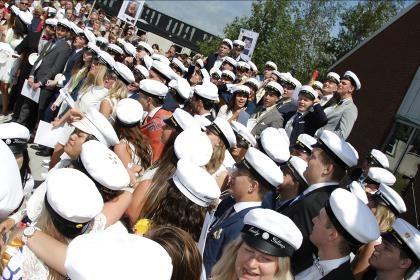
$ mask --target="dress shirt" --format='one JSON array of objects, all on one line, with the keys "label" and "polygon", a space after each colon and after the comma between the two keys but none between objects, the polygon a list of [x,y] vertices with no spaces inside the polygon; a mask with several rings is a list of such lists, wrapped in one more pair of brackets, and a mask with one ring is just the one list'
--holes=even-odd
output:
[{"label": "dress shirt", "polygon": [[313,265],[295,276],[295,280],[318,280],[325,276],[330,272],[338,267],[344,263],[350,260],[350,256],[345,256],[345,257],[337,259],[327,260],[321,260],[315,259]]}]

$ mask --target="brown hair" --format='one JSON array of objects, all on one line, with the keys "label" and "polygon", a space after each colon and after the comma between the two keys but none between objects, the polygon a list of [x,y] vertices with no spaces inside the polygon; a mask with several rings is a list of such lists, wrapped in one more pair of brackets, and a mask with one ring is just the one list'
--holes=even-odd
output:
[{"label": "brown hair", "polygon": [[323,165],[329,165],[329,164],[333,165],[333,172],[331,178],[332,179],[338,182],[342,180],[342,179],[346,174],[346,170],[342,167],[333,161],[324,150],[320,149],[321,161]]},{"label": "brown hair", "polygon": [[173,270],[171,280],[183,280],[188,274],[188,279],[195,280],[199,280],[200,278],[202,267],[202,258],[195,242],[187,232],[179,228],[172,226],[158,226],[151,229],[147,235],[147,237],[161,245],[169,254],[172,260]]}]

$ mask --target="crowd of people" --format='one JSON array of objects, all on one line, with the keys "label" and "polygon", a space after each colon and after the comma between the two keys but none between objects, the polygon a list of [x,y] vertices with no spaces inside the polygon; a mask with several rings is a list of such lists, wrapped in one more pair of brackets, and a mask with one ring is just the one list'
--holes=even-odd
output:
[{"label": "crowd of people", "polygon": [[[392,188],[396,180],[385,154],[373,147],[369,154],[361,156],[347,140],[357,119],[358,110],[353,101],[363,84],[354,72],[329,73],[319,81],[300,81],[285,69],[279,70],[275,62],[267,61],[261,70],[252,61],[243,60],[244,41],[223,39],[216,52],[207,56],[179,54],[172,45],[165,54],[144,35],[138,36],[136,27],[129,27],[83,0],[38,1],[28,0],[0,1],[0,88],[2,99],[0,122],[0,186],[1,279],[200,279],[223,280],[246,279],[420,279],[420,231],[400,217],[408,210],[399,193]],[[42,163],[50,169],[41,184],[35,184],[31,173],[28,149],[38,150],[36,155],[50,157]],[[54,147],[32,144],[40,123],[50,123],[52,130],[61,129]],[[39,98],[21,94],[24,90],[36,92]]]}]

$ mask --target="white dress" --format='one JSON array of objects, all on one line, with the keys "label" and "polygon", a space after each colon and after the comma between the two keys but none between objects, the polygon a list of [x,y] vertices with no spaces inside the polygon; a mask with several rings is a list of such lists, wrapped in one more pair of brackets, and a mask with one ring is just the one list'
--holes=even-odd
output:
[{"label": "white dress", "polygon": [[[9,56],[7,60],[3,63],[0,64],[0,81],[4,83],[8,83],[13,84],[15,76],[15,74],[20,64],[20,59],[15,57]],[[14,34],[13,29],[8,29],[6,33],[5,43],[9,44],[13,50],[17,47],[16,46],[20,44],[23,39],[24,38],[14,38]]]}]

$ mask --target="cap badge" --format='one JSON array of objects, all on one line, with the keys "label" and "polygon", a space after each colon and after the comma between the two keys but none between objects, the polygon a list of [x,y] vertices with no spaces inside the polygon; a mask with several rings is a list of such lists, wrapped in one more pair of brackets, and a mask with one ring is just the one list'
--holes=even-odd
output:
[{"label": "cap badge", "polygon": [[217,240],[220,239],[223,229],[221,228],[219,229],[213,233],[213,237]]},{"label": "cap badge", "polygon": [[266,232],[265,231],[262,235],[262,238],[266,240],[269,238],[269,234]]},{"label": "cap badge", "polygon": [[113,154],[109,153],[107,155],[109,160],[111,161],[113,165],[117,165],[118,163],[118,162],[116,158]]},{"label": "cap badge", "polygon": [[407,237],[407,239],[411,238],[411,234],[408,232],[407,231],[404,235],[406,239]]}]

